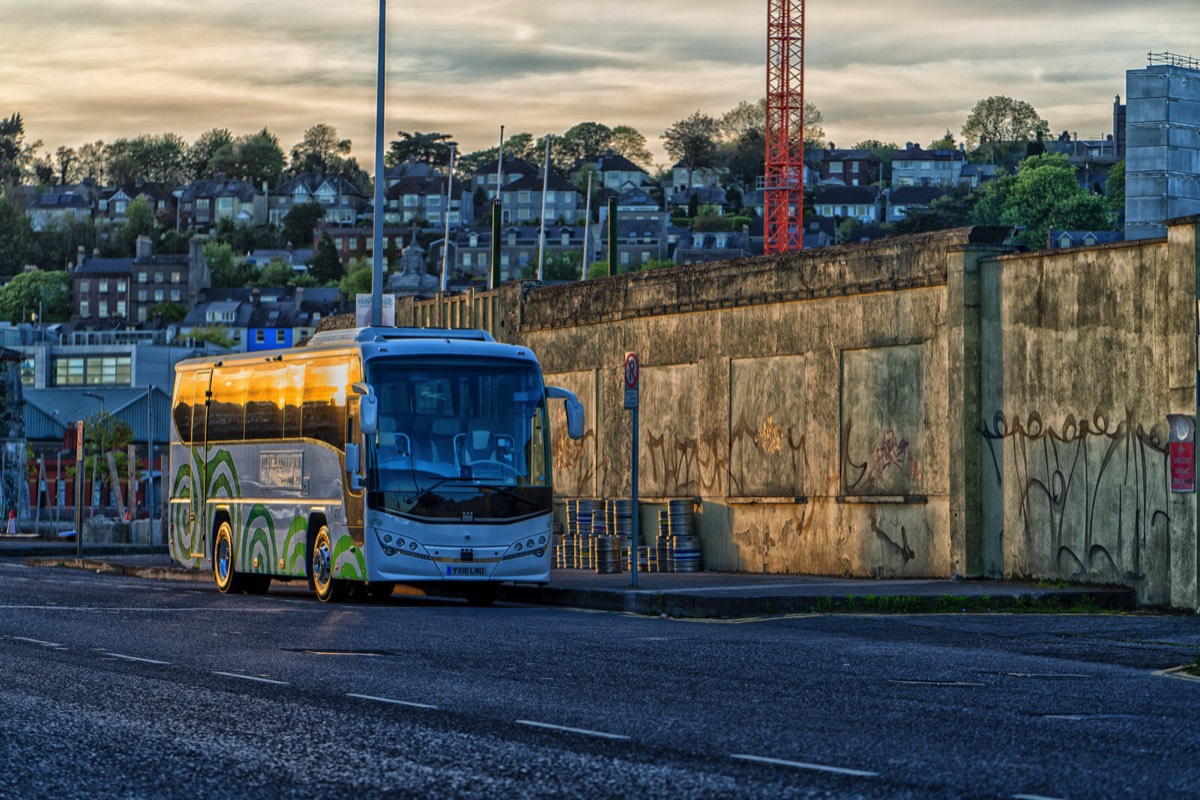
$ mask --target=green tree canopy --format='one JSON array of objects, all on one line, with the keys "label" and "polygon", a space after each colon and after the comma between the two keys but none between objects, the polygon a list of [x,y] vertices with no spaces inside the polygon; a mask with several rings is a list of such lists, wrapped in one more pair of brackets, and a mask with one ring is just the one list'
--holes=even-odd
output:
[{"label": "green tree canopy", "polygon": [[126,206],[126,220],[118,225],[114,236],[116,250],[120,257],[133,257],[136,252],[136,244],[138,237],[145,235],[153,238],[158,228],[154,207],[145,196],[136,198]]},{"label": "green tree canopy", "polygon": [[30,314],[41,313],[41,322],[61,322],[69,319],[71,311],[71,281],[69,273],[64,270],[50,271],[37,270],[18,274],[9,282],[0,288],[0,318],[13,323],[30,321]]},{"label": "green tree canopy", "polygon": [[352,143],[350,139],[341,138],[333,125],[321,123],[308,128],[305,132],[301,141],[291,148],[289,168],[293,174],[299,174],[319,169],[332,174],[340,174],[344,163],[351,152]]},{"label": "green tree canopy", "polygon": [[1090,193],[1080,187],[1075,172],[1064,155],[1036,155],[1026,159],[1016,175],[987,184],[981,192],[972,217],[976,224],[1001,224],[1019,226],[1017,241],[1031,249],[1046,248],[1049,229],[1082,230],[1106,230],[1112,228],[1113,221],[1102,197]]},{"label": "green tree canopy", "polygon": [[282,220],[285,241],[297,248],[306,248],[312,245],[314,230],[325,215],[325,208],[319,203],[315,201],[293,206]]},{"label": "green tree canopy", "polygon": [[31,221],[21,208],[0,194],[0,277],[17,274],[36,257],[36,247]]},{"label": "green tree canopy", "polygon": [[1124,159],[1111,167],[1106,180],[1105,191],[1106,205],[1112,211],[1120,211],[1124,209],[1125,201],[1125,178],[1126,172]]},{"label": "green tree canopy", "polygon": [[347,266],[345,275],[338,284],[341,294],[352,302],[358,294],[368,294],[372,292],[373,268],[371,262],[365,259],[356,258],[350,260]]},{"label": "green tree canopy", "polygon": [[167,323],[181,323],[186,317],[189,309],[181,303],[173,302],[164,302],[149,307],[147,313],[150,319],[158,318]]},{"label": "green tree canopy", "polygon": [[339,255],[331,237],[326,231],[320,238],[309,274],[320,284],[338,283],[346,276]]},{"label": "green tree canopy", "polygon": [[22,181],[32,167],[36,151],[41,145],[41,140],[26,144],[23,118],[19,112],[0,119],[0,192]]},{"label": "green tree canopy", "polygon": [[264,182],[269,186],[276,186],[280,181],[285,159],[277,138],[265,128],[257,133],[236,138],[215,150],[209,159],[207,170],[210,177],[220,173],[232,179],[246,181],[259,188]]},{"label": "green tree canopy", "polygon": [[991,96],[978,102],[969,115],[962,129],[962,133],[967,147],[973,151],[987,149],[990,163],[995,163],[997,152],[1004,154],[1016,148],[1023,148],[1026,143],[1043,139],[1048,131],[1048,125],[1029,103],[1004,96]]},{"label": "green tree canopy", "polygon": [[718,146],[719,124],[714,118],[697,110],[690,116],[674,123],[663,133],[661,137],[668,155],[687,169],[687,184],[691,186],[693,171],[698,168],[714,166],[718,163]]},{"label": "green tree canopy", "polygon": [[259,270],[237,257],[231,244],[212,240],[203,244],[203,253],[210,270],[213,288],[241,288],[252,284],[259,276]]},{"label": "green tree canopy", "polygon": [[410,159],[432,166],[449,166],[451,149],[457,146],[450,135],[436,132],[424,133],[417,131],[410,133],[402,130],[397,132],[401,139],[392,141],[385,156],[385,165],[389,167],[404,163]]},{"label": "green tree canopy", "polygon": [[609,146],[615,153],[623,156],[635,164],[645,169],[649,169],[653,163],[652,155],[648,149],[645,136],[632,126],[624,125],[618,125],[612,128],[609,142]]},{"label": "green tree canopy", "polygon": [[599,122],[590,121],[576,124],[567,130],[557,143],[562,149],[563,153],[572,161],[579,159],[591,160],[604,155],[610,149],[613,133],[611,128]]},{"label": "green tree canopy", "polygon": [[234,143],[234,135],[226,128],[213,128],[201,134],[192,144],[187,151],[186,162],[191,179],[202,179],[211,178],[214,173],[211,163],[218,152]]}]

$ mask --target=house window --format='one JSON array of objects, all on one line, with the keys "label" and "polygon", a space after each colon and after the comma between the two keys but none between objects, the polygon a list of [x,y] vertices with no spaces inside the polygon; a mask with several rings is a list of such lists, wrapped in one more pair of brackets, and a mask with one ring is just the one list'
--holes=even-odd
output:
[{"label": "house window", "polygon": [[523,190],[518,192],[518,202],[528,204],[531,200],[531,192],[527,190]]},{"label": "house window", "polygon": [[165,278],[164,273],[160,272],[156,272],[154,275],[154,283],[163,283]]},{"label": "house window", "polygon": [[24,358],[21,364],[21,382],[23,386],[34,386],[36,375],[36,360],[33,358]]},{"label": "house window", "polygon": [[440,207],[442,203],[441,202],[442,199],[440,195],[432,195],[427,197],[425,203],[426,207]]},{"label": "house window", "polygon": [[79,281],[79,293],[86,293],[90,291],[90,280],[84,279]]},{"label": "house window", "polygon": [[98,291],[100,294],[104,294],[108,293],[109,289],[109,282],[106,280],[100,280],[98,283]]},{"label": "house window", "polygon": [[88,385],[130,385],[132,376],[132,358],[128,355],[112,356],[63,357],[54,359],[53,366],[54,382],[55,386]]},{"label": "house window", "polygon": [[156,289],[154,292],[154,300],[157,304],[163,302],[164,298],[164,290],[160,289]]},{"label": "house window", "polygon": [[139,271],[137,279],[139,283],[147,283],[147,271]]},{"label": "house window", "polygon": [[126,293],[127,289],[127,282],[124,280],[117,280],[117,292],[122,294]]},{"label": "house window", "polygon": [[831,174],[841,174],[843,171],[843,166],[842,162],[831,162],[829,165],[829,170]]},{"label": "house window", "polygon": [[182,273],[178,271],[174,271],[171,275],[171,281],[173,284],[177,284],[181,283]]},{"label": "house window", "polygon": [[116,316],[123,318],[125,317],[127,312],[126,305],[126,301],[122,299],[116,300]]},{"label": "house window", "polygon": [[147,299],[147,290],[143,289],[139,289],[137,293],[137,298],[138,302],[144,303]]},{"label": "house window", "polygon": [[556,192],[551,190],[546,192],[545,200],[549,204],[556,202]]},{"label": "house window", "polygon": [[254,331],[255,343],[260,344],[265,343],[265,331],[262,329],[258,329]]},{"label": "house window", "polygon": [[284,344],[286,341],[286,332],[281,329],[276,331],[275,340],[277,344]]},{"label": "house window", "polygon": [[181,291],[177,289],[173,289],[170,294],[170,298],[172,302],[180,302],[182,298]]},{"label": "house window", "polygon": [[88,318],[90,315],[89,302],[85,299],[81,299],[79,303],[79,316],[82,318]]},{"label": "house window", "polygon": [[405,195],[403,198],[403,205],[406,207],[415,207],[419,205],[419,195]]},{"label": "house window", "polygon": [[230,212],[233,208],[233,198],[229,197],[218,198],[217,205],[218,211]]},{"label": "house window", "polygon": [[462,254],[462,263],[464,267],[469,267],[471,264],[471,253],[467,252]]},{"label": "house window", "polygon": [[137,317],[139,322],[146,322],[148,318],[148,311],[147,307],[143,306],[138,309],[138,313]]}]

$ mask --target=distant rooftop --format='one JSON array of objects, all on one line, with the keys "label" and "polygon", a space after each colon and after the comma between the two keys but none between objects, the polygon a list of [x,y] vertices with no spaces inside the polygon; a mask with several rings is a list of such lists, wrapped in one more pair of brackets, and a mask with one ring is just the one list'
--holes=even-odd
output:
[{"label": "distant rooftop", "polygon": [[1161,64],[1171,66],[1200,70],[1200,60],[1189,55],[1185,56],[1167,52],[1156,53],[1151,51],[1148,55],[1148,63],[1151,65]]}]

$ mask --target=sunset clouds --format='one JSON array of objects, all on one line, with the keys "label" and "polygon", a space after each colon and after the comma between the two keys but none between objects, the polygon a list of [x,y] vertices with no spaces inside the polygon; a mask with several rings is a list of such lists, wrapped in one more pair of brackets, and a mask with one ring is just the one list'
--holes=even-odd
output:
[{"label": "sunset clouds", "polygon": [[[288,149],[311,124],[330,123],[352,140],[358,161],[368,166],[373,155],[377,0],[87,0],[0,1],[0,115],[21,111],[29,139],[43,139],[47,148],[171,130],[190,141],[209,127],[226,127],[238,134],[269,127]],[[388,4],[387,136],[401,129],[450,132],[467,150],[494,145],[501,123],[507,132],[558,133],[583,120],[636,126],[660,159],[662,129],[697,109],[715,115],[764,93],[766,0],[634,0],[533,2],[526,0],[394,0]],[[1031,102],[1055,132],[1066,129],[1088,138],[1110,133],[1112,97],[1124,93],[1124,70],[1144,67],[1148,50],[1199,54],[1200,3],[1187,0],[1133,4],[1109,0],[899,1],[808,0],[806,11],[806,97],[823,111],[827,136],[842,147],[866,138],[927,143],[948,129],[957,134],[975,101],[999,93]]]}]

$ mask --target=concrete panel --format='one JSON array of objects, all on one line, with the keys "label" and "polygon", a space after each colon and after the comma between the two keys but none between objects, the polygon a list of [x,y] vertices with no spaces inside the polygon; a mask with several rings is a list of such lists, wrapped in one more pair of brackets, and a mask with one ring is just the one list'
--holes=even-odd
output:
[{"label": "concrete panel", "polygon": [[570,439],[567,430],[565,408],[561,400],[550,400],[549,414],[553,441],[552,450],[554,488],[557,495],[565,497],[594,497],[597,492],[597,422],[598,397],[596,387],[596,374],[594,370],[545,375],[546,385],[559,386],[574,392],[584,405],[585,433],[580,440]]},{"label": "concrete panel", "polygon": [[1169,132],[1167,127],[1161,124],[1145,125],[1131,125],[1127,123],[1126,128],[1126,147],[1127,157],[1131,150],[1136,152],[1139,148],[1148,147],[1160,147],[1168,145]]},{"label": "concrete panel", "polygon": [[734,497],[798,497],[806,494],[804,483],[806,459],[805,436],[806,361],[803,355],[768,358],[735,359],[731,361],[732,427],[730,434],[730,479],[729,496]]},{"label": "concrete panel", "polygon": [[644,366],[641,373],[640,408],[639,488],[641,494],[659,498],[699,498],[703,472],[705,483],[720,479],[714,473],[723,469],[724,436],[719,440],[708,440],[700,434],[698,412],[700,398],[709,396],[698,382],[698,369],[696,364],[665,366]]},{"label": "concrete panel", "polygon": [[842,398],[842,491],[845,495],[876,496],[918,495],[924,493],[922,463],[926,448],[924,379],[924,349],[918,345],[850,351],[843,354]]}]

